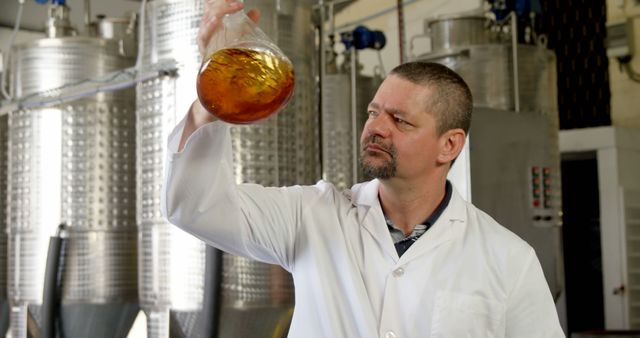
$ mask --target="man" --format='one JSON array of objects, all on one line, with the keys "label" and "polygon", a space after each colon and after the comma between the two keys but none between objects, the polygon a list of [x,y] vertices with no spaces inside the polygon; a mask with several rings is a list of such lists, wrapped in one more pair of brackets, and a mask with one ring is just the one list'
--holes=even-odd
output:
[{"label": "man", "polygon": [[[431,63],[408,63],[395,68],[381,85],[371,103],[361,139],[363,169],[377,179],[356,185],[344,193],[323,180],[315,185],[275,188],[249,184],[235,185],[228,126],[208,113],[195,101],[184,121],[177,126],[170,139],[164,211],[171,222],[214,246],[230,253],[285,267],[294,277],[296,305],[289,337],[417,337],[563,337],[554,304],[537,257],[530,246],[469,203],[465,202],[446,179],[449,168],[462,149],[470,123],[472,104],[471,93],[462,79],[446,67]],[[207,5],[199,38],[201,44],[209,38],[223,15],[239,10],[243,6],[235,1],[213,1]]]}]

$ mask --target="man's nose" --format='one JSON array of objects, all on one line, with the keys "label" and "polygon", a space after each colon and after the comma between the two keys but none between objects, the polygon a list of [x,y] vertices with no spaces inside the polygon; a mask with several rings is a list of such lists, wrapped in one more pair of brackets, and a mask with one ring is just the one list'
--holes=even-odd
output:
[{"label": "man's nose", "polygon": [[370,117],[367,121],[366,125],[366,129],[368,130],[370,135],[379,135],[385,138],[389,136],[392,126],[393,121],[389,114],[381,113],[376,116]]}]

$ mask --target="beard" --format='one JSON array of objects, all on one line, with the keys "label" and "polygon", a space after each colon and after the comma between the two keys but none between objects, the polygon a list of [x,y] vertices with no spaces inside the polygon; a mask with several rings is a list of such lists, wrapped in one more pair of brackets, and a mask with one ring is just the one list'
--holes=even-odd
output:
[{"label": "beard", "polygon": [[[385,144],[381,141],[379,136],[373,135],[362,141],[361,149],[360,163],[362,167],[365,177],[369,178],[388,179],[394,177],[397,172],[397,152],[393,144]],[[383,154],[369,152],[364,149],[367,144],[374,144],[381,148],[388,153],[387,156]],[[381,163],[374,163],[373,158],[383,161]]]}]

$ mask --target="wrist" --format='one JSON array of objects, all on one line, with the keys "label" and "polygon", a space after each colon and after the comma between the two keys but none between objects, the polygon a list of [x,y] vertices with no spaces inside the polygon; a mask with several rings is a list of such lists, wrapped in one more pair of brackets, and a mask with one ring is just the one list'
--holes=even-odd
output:
[{"label": "wrist", "polygon": [[189,114],[189,118],[196,128],[197,128],[203,125],[218,120],[215,116],[207,111],[203,106],[199,100],[195,100],[190,108]]},{"label": "wrist", "polygon": [[185,145],[187,140],[197,129],[206,124],[218,120],[215,116],[209,113],[202,105],[199,100],[195,100],[191,106],[187,114],[183,131],[179,145],[178,151],[182,151]]}]

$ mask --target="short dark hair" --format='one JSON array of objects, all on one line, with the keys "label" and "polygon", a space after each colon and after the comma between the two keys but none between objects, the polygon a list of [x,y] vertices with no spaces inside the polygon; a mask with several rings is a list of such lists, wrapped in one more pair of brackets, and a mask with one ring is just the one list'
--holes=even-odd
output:
[{"label": "short dark hair", "polygon": [[456,72],[441,64],[430,62],[416,61],[402,64],[396,67],[391,71],[390,75],[395,75],[416,84],[428,86],[435,90],[435,95],[427,103],[430,110],[434,113],[437,123],[437,132],[441,135],[445,132],[452,129],[461,128],[467,133],[470,127],[473,103],[471,91],[466,83]]}]

